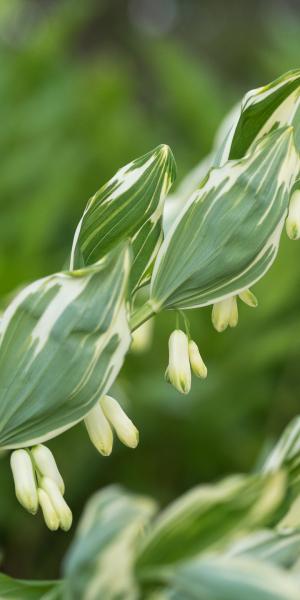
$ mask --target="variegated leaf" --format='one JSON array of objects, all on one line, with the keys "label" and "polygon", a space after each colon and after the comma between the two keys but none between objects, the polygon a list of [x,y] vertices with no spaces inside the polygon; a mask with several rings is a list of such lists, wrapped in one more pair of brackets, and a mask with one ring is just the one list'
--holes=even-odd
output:
[{"label": "variegated leaf", "polygon": [[137,586],[133,573],[133,563],[137,545],[143,533],[143,529],[155,511],[155,505],[152,500],[127,493],[121,489],[114,486],[97,493],[89,502],[85,510],[73,543],[66,557],[65,566],[66,587],[72,600],[80,600],[84,598],[95,600],[102,598],[106,600],[118,600],[127,598],[133,600],[138,597]]},{"label": "variegated leaf", "polygon": [[295,141],[297,149],[300,150],[300,69],[289,72],[267,85],[250,91],[246,95],[242,102],[240,117],[231,135],[227,141],[226,147],[223,148],[222,158],[220,157],[220,164],[229,159],[237,159],[244,156],[254,141],[273,130],[288,125],[293,125],[295,132]]},{"label": "variegated leaf", "polygon": [[294,459],[298,459],[300,464],[300,418],[298,415],[290,422],[282,434],[276,445],[267,458],[261,470],[266,473],[272,472],[283,467],[288,467]]},{"label": "variegated leaf", "polygon": [[249,155],[238,161],[230,161],[220,168],[212,169],[200,189],[194,194],[168,234],[158,254],[151,284],[151,304],[155,313],[162,308],[192,308],[211,304],[249,287],[262,277],[270,267],[276,257],[281,233],[287,213],[290,190],[295,180],[299,165],[299,156],[294,147],[292,127],[275,131],[258,141]]},{"label": "variegated leaf", "polygon": [[93,266],[79,271],[58,273],[37,281],[22,290],[5,311],[1,323],[0,354],[0,448],[9,448],[30,445],[50,438],[65,430],[83,418],[103,393],[109,389],[119,371],[130,342],[130,338],[125,301],[125,297],[130,265],[128,247],[123,247],[110,254]]},{"label": "variegated leaf", "polygon": [[89,201],[75,233],[71,257],[72,268],[91,265],[102,257],[114,246],[122,240],[132,238],[134,255],[131,273],[131,287],[134,289],[142,283],[144,274],[153,260],[158,249],[161,238],[162,224],[161,225],[164,199],[175,179],[176,171],[175,162],[171,151],[167,145],[161,145],[152,151],[135,160],[119,170],[112,179],[101,188]]},{"label": "variegated leaf", "polygon": [[168,582],[179,595],[178,597],[187,600],[298,600],[300,596],[300,585],[296,578],[277,567],[251,558],[241,557],[228,558],[216,557],[198,559],[187,563],[172,570],[166,570],[163,579]]},{"label": "variegated leaf", "polygon": [[286,568],[290,568],[298,561],[300,553],[300,532],[285,534],[269,529],[265,529],[253,533],[248,536],[238,539],[229,549],[226,554],[230,556],[250,556]]},{"label": "variegated leaf", "polygon": [[247,477],[239,476],[228,478],[215,485],[202,485],[190,491],[169,507],[160,515],[145,538],[137,560],[137,572],[141,579],[147,578],[154,569],[159,571],[165,565],[186,560],[191,557],[216,548],[221,548],[239,533],[246,532],[269,521],[283,500],[286,490],[286,480],[283,473],[279,472],[266,477],[257,476]]}]

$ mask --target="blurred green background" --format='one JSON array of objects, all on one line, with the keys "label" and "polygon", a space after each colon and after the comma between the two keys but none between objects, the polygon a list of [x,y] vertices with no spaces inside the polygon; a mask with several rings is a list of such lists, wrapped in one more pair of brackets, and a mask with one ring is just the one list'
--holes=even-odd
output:
[{"label": "blurred green background", "polygon": [[[285,71],[299,66],[300,8],[298,1],[193,0],[102,0],[69,1],[0,0],[0,202],[0,286],[3,305],[15,287],[59,269],[66,263],[74,229],[88,198],[121,166],[160,143],[170,144],[178,164],[178,181],[209,151],[216,129],[226,112],[249,89],[268,82]],[[133,452],[117,444],[111,458],[101,458],[90,444],[83,426],[78,426],[50,443],[66,481],[67,497],[77,520],[90,493],[112,482],[120,482],[132,490],[152,495],[163,505],[197,483],[212,480],[232,472],[252,469],[262,452],[299,410],[300,308],[299,244],[283,240],[277,264],[254,290],[260,301],[258,310],[241,307],[239,328],[220,335],[211,328],[209,308],[191,315],[193,337],[198,341],[210,374],[205,382],[194,381],[191,395],[183,397],[165,383],[163,376],[167,361],[167,339],[175,323],[172,313],[156,318],[153,345],[146,354],[128,356],[116,391],[141,432],[140,448]],[[74,533],[48,533],[41,517],[31,518],[16,502],[7,454],[0,462],[0,544],[3,570],[16,577],[57,578],[62,556]]]}]

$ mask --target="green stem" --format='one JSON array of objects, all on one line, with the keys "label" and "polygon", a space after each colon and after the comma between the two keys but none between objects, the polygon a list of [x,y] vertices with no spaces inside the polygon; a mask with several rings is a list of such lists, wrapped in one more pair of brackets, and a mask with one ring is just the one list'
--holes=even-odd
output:
[{"label": "green stem", "polygon": [[135,310],[132,315],[131,317],[130,324],[131,332],[135,331],[135,330],[152,317],[153,317],[156,312],[152,306],[150,300],[143,305]]}]

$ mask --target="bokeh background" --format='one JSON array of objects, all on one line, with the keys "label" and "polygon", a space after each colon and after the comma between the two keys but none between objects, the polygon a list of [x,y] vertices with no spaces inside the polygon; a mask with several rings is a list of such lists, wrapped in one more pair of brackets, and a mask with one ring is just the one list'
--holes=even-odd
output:
[{"label": "bokeh background", "polygon": [[[121,166],[160,143],[168,143],[176,156],[179,181],[209,150],[217,127],[228,110],[249,89],[268,82],[285,71],[299,66],[300,8],[298,0],[227,0],[87,0],[78,3],[71,0],[0,0],[0,293],[3,306],[16,287],[59,269],[66,263],[74,230],[87,199]],[[278,260],[272,270],[254,290],[260,300],[258,310],[241,307],[239,328],[219,335],[211,328],[209,308],[191,314],[192,330],[208,366],[209,376],[205,382],[193,381],[192,393],[184,398],[165,383],[163,376],[167,361],[167,339],[175,323],[171,312],[156,319],[152,346],[145,354],[128,356],[119,381],[117,393],[141,431],[139,450],[131,451],[117,444],[111,458],[101,458],[90,444],[83,426],[77,427],[49,443],[62,470],[76,522],[91,492],[116,481],[132,490],[154,496],[162,506],[192,486],[234,472],[252,470],[264,451],[299,409],[300,391],[300,244],[283,240]],[[59,576],[60,561],[75,531],[67,533],[48,533],[41,518],[26,515],[15,499],[7,454],[0,460],[0,543],[3,571],[18,577],[50,578]]]}]

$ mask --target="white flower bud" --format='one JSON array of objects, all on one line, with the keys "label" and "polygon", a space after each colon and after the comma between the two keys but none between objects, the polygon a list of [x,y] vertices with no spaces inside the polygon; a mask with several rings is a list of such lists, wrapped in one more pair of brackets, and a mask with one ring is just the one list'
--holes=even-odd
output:
[{"label": "white flower bud", "polygon": [[233,296],[232,299],[232,303],[229,321],[229,326],[232,328],[237,326],[238,322],[238,309],[236,296]]},{"label": "white flower bud", "polygon": [[64,531],[68,531],[72,524],[72,513],[69,507],[63,497],[56,483],[51,479],[47,477],[41,478],[40,486],[47,494],[54,509],[59,519],[60,526]]},{"label": "white flower bud", "polygon": [[57,514],[47,493],[42,488],[38,488],[38,498],[40,506],[42,510],[45,522],[47,526],[51,531],[55,531],[59,528],[60,524],[59,518]]},{"label": "white flower bud", "polygon": [[11,455],[10,462],[13,475],[16,496],[21,505],[32,514],[36,514],[38,507],[38,498],[36,480],[31,458],[28,452],[23,449],[15,450]]},{"label": "white flower bud", "polygon": [[188,339],[186,334],[181,330],[176,329],[171,333],[169,340],[169,364],[167,370],[167,379],[180,393],[186,394],[190,391],[191,385],[191,372],[189,358]]},{"label": "white flower bud", "polygon": [[139,441],[139,432],[116,400],[111,397],[106,395],[100,399],[101,406],[106,417],[115,430],[120,441],[130,448],[136,448]]},{"label": "white flower bud", "polygon": [[104,414],[99,402],[93,407],[84,420],[87,431],[91,441],[95,447],[101,454],[108,457],[111,453],[113,445],[113,433],[109,423],[107,419]]},{"label": "white flower bud", "polygon": [[236,299],[234,295],[213,305],[212,314],[212,322],[215,329],[219,332],[224,331],[229,325],[232,327],[236,325],[238,316],[237,313]]},{"label": "white flower bud", "polygon": [[190,362],[193,373],[198,377],[205,379],[207,376],[207,368],[200,354],[197,344],[192,340],[190,340],[188,345]]},{"label": "white flower bud", "polygon": [[289,238],[293,240],[296,240],[300,238],[300,188],[294,191],[290,200],[288,216],[286,220],[286,231]]},{"label": "white flower bud", "polygon": [[49,448],[41,444],[36,446],[31,449],[31,453],[35,467],[38,472],[40,476],[48,477],[56,482],[62,494],[64,494],[65,490],[64,482],[58,469],[56,462],[52,453]]},{"label": "white flower bud", "polygon": [[251,307],[257,307],[258,303],[256,296],[252,293],[250,289],[247,289],[240,292],[239,297],[244,303]]}]

